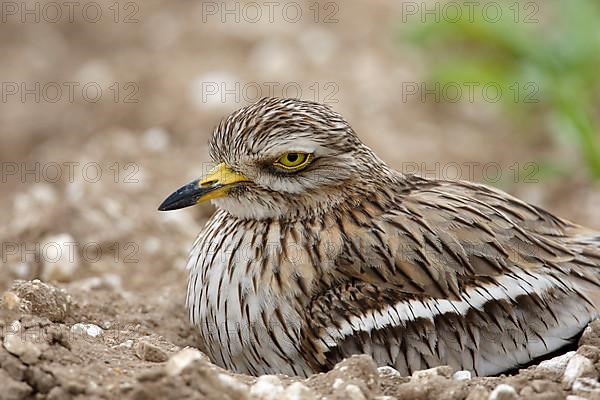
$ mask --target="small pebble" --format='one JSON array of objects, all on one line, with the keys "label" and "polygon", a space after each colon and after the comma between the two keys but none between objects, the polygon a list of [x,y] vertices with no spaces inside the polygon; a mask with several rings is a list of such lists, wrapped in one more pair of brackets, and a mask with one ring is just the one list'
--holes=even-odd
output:
[{"label": "small pebble", "polygon": [[513,400],[517,399],[517,393],[515,389],[511,385],[505,384],[500,384],[493,390],[489,397],[489,400]]},{"label": "small pebble", "polygon": [[119,344],[117,347],[128,349],[130,349],[132,348],[134,344],[133,340],[129,339]]},{"label": "small pebble", "polygon": [[582,335],[579,342],[579,346],[588,345],[592,345],[592,346],[600,348],[600,319],[596,319],[598,320],[593,321],[587,326]]},{"label": "small pebble", "polygon": [[124,382],[120,384],[119,385],[119,389],[123,392],[128,392],[134,389],[134,386],[129,382]]},{"label": "small pebble", "polygon": [[16,294],[12,292],[8,291],[6,292],[5,292],[2,298],[2,302],[3,306],[7,308],[9,310],[13,310],[17,308],[18,308],[21,303],[21,298]]},{"label": "small pebble", "polygon": [[86,335],[95,338],[101,336],[103,332],[102,328],[94,324],[78,323],[73,325],[70,329],[72,333]]},{"label": "small pebble", "polygon": [[400,372],[393,368],[389,366],[382,366],[377,369],[380,376],[399,377],[401,376]]},{"label": "small pebble", "polygon": [[37,346],[30,342],[24,341],[17,335],[11,334],[4,337],[3,344],[4,348],[10,353],[18,357],[25,363],[31,365],[38,361],[41,354],[41,350]]},{"label": "small pebble", "polygon": [[21,322],[17,320],[14,320],[9,326],[6,333],[4,334],[18,334],[21,332],[22,326]]},{"label": "small pebble", "polygon": [[424,370],[416,371],[412,374],[411,378],[411,382],[422,382],[430,380],[430,378],[435,376],[439,376],[447,378],[450,378],[453,372],[452,368],[448,366],[440,366]]},{"label": "small pebble", "polygon": [[354,384],[349,384],[345,387],[345,391],[348,396],[348,399],[353,400],[366,400],[366,398],[360,387]]},{"label": "small pebble", "polygon": [[187,347],[170,357],[165,367],[166,373],[170,376],[174,376],[178,375],[187,367],[195,361],[205,359],[206,356],[196,349],[195,348]]},{"label": "small pebble", "polygon": [[537,367],[538,368],[545,369],[553,371],[563,373],[568,363],[575,354],[575,351],[571,351],[559,356],[555,357],[551,359],[542,361]]},{"label": "small pebble", "polygon": [[462,371],[457,371],[452,375],[452,379],[458,381],[460,381],[471,380],[472,376],[471,372],[466,370],[460,370]]},{"label": "small pebble", "polygon": [[242,392],[246,393],[248,391],[248,387],[249,386],[244,383],[239,381],[235,378],[232,376],[225,373],[220,373],[218,376],[219,381],[225,386],[233,389],[236,391]]},{"label": "small pebble", "polygon": [[259,377],[256,381],[250,388],[250,396],[253,398],[263,400],[275,400],[284,390],[281,381],[277,376],[273,375],[264,375]]},{"label": "small pebble", "polygon": [[489,392],[485,387],[481,385],[478,385],[473,388],[467,396],[465,400],[489,400]]},{"label": "small pebble", "polygon": [[142,360],[153,362],[164,362],[169,359],[168,355],[165,351],[154,344],[150,342],[141,340],[136,343],[135,348],[135,354]]},{"label": "small pebble", "polygon": [[317,398],[313,391],[301,382],[294,382],[285,389],[282,396],[279,396],[283,399],[290,400],[305,400]]},{"label": "small pebble", "polygon": [[594,368],[593,363],[587,358],[579,354],[575,354],[569,361],[567,365],[563,374],[563,382],[570,387],[572,386],[576,379],[580,377],[586,373],[592,371]]},{"label": "small pebble", "polygon": [[10,289],[21,299],[22,309],[24,304],[27,304],[28,311],[35,315],[46,318],[53,322],[64,322],[66,318],[69,314],[72,301],[71,297],[63,290],[42,282],[37,279],[30,281],[15,281]]},{"label": "small pebble", "polygon": [[600,392],[600,383],[597,379],[581,377],[575,380],[572,385],[572,390],[578,392]]},{"label": "small pebble", "polygon": [[41,250],[42,268],[42,280],[47,281],[55,280],[68,282],[72,280],[80,265],[79,254],[77,247],[78,244],[72,236],[66,233],[45,238],[40,245]]}]

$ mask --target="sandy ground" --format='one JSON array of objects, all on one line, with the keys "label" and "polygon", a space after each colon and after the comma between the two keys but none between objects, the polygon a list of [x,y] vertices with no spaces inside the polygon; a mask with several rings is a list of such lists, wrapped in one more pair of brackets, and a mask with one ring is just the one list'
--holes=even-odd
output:
[{"label": "sandy ground", "polygon": [[194,332],[186,323],[181,307],[173,299],[179,297],[172,287],[152,297],[140,296],[121,290],[103,279],[88,279],[60,288],[38,281],[18,281],[1,297],[0,322],[3,346],[0,350],[0,399],[46,398],[50,399],[97,398],[160,399],[164,398],[286,400],[307,399],[446,399],[450,400],[559,399],[599,398],[600,346],[600,321],[591,324],[584,333],[576,351],[570,351],[510,376],[480,378],[472,377],[465,371],[454,371],[447,366],[416,372],[412,377],[402,377],[393,368],[376,366],[368,356],[355,356],[340,363],[330,372],[313,376],[305,380],[291,377],[270,375],[257,378],[230,373],[212,364],[194,345]]},{"label": "sandy ground", "polygon": [[[194,238],[213,210],[209,204],[172,213],[157,213],[157,205],[174,189],[210,168],[206,146],[211,130],[225,114],[263,95],[296,95],[328,103],[346,116],[364,140],[389,164],[403,171],[482,181],[499,168],[501,175],[491,183],[576,222],[600,229],[600,190],[588,181],[576,151],[567,144],[558,145],[536,128],[513,125],[494,104],[464,102],[444,104],[405,95],[403,83],[420,84],[426,79],[427,58],[405,44],[401,32],[403,18],[401,2],[370,1],[317,3],[318,16],[312,2],[298,2],[303,17],[295,22],[276,13],[270,21],[265,11],[258,22],[243,14],[238,20],[207,7],[222,3],[148,0],[141,3],[119,3],[117,16],[112,1],[92,2],[103,11],[97,23],[79,7],[70,22],[68,13],[52,22],[48,2],[40,2],[40,22],[21,15],[3,15],[0,72],[4,86],[0,117],[0,209],[0,293],[4,293],[0,310],[0,398],[246,398],[376,398],[485,399],[503,381],[515,389],[500,388],[494,399],[530,398],[561,399],[569,394],[600,399],[598,329],[588,331],[576,354],[550,364],[552,368],[531,368],[510,377],[462,379],[444,368],[414,377],[399,377],[389,370],[377,370],[368,359],[354,358],[330,373],[298,383],[293,378],[252,378],[232,375],[209,364],[197,351],[181,349],[198,346],[192,329],[188,326],[184,310],[185,260]],[[546,159],[567,167],[568,174],[545,177],[535,168]]]}]

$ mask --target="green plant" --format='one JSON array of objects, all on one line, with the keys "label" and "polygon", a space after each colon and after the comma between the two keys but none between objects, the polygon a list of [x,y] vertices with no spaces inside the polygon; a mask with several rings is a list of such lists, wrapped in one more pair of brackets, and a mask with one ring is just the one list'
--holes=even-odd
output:
[{"label": "green plant", "polygon": [[[511,115],[521,118],[532,118],[531,108],[523,105],[528,102],[537,102],[531,106],[540,111],[548,123],[546,129],[549,134],[575,142],[593,178],[600,179],[600,122],[596,111],[599,103],[600,73],[600,3],[594,0],[579,0],[571,2],[544,0],[542,14],[535,3],[506,3],[502,17],[493,23],[480,12],[470,13],[464,2],[462,6],[462,18],[432,18],[409,20],[403,33],[433,57],[430,80],[442,83],[494,82],[505,92],[514,95],[503,96],[501,102],[508,110]],[[533,17],[524,12],[530,5],[539,12]],[[511,7],[518,7],[521,12],[518,16]]]}]

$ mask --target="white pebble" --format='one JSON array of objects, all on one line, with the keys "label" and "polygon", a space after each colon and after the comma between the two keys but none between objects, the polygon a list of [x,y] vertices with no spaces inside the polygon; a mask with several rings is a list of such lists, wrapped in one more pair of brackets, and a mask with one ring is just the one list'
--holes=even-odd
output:
[{"label": "white pebble", "polygon": [[178,375],[188,366],[195,361],[206,357],[198,350],[190,347],[186,347],[169,358],[165,367],[166,373],[170,376],[174,376]]},{"label": "white pebble", "polygon": [[239,381],[230,375],[223,373],[218,374],[218,379],[226,386],[234,389],[238,391],[248,392],[246,391],[248,391],[248,387],[249,386],[244,383]]},{"label": "white pebble", "polygon": [[401,376],[400,372],[393,368],[389,366],[381,366],[383,367],[378,367],[378,372],[380,376],[384,376],[399,377]]},{"label": "white pebble", "polygon": [[16,320],[14,320],[10,325],[7,332],[5,332],[5,336],[7,334],[15,334],[20,333],[20,332],[22,328],[20,321]]},{"label": "white pebble", "polygon": [[73,237],[65,232],[61,234],[47,237],[40,243],[40,255],[42,263],[42,271],[41,276],[44,281],[56,280],[57,281],[71,281],[73,277],[80,265],[77,243]]},{"label": "white pebble", "polygon": [[563,382],[571,387],[577,378],[581,377],[584,372],[593,369],[593,363],[589,359],[584,356],[579,354],[575,354],[569,361],[567,365],[563,374]]},{"label": "white pebble", "polygon": [[84,334],[90,337],[96,338],[103,334],[103,329],[97,325],[93,324],[77,323],[72,326],[70,330],[72,333],[79,334]]},{"label": "white pebble", "polygon": [[555,357],[551,359],[542,361],[537,368],[540,368],[562,373],[565,369],[567,365],[570,360],[576,353],[575,351],[571,351],[559,356]]},{"label": "white pebble", "polygon": [[422,382],[427,381],[433,377],[439,376],[446,377],[450,377],[452,373],[452,369],[447,366],[439,366],[428,369],[416,371],[412,374],[411,378],[411,382]]},{"label": "white pebble", "polygon": [[3,294],[2,299],[2,305],[9,310],[11,310],[15,309],[19,307],[21,303],[21,298],[16,294],[12,292],[8,291]]},{"label": "white pebble", "polygon": [[18,335],[10,334],[4,337],[3,344],[4,348],[10,353],[20,358],[24,363],[28,364],[32,364],[36,362],[39,358],[41,354],[41,350],[37,346],[30,342],[24,341]]},{"label": "white pebble", "polygon": [[133,340],[129,339],[119,344],[118,347],[129,349],[131,349],[132,348],[134,344]]},{"label": "white pebble", "polygon": [[287,400],[300,400],[311,399],[315,397],[315,396],[311,389],[307,387],[307,386],[300,382],[295,382],[288,386],[285,390],[280,398]]},{"label": "white pebble", "polygon": [[511,385],[505,384],[500,384],[494,389],[490,395],[489,400],[513,400],[517,399],[517,393],[515,389]]},{"label": "white pebble", "polygon": [[471,380],[472,376],[471,372],[466,370],[460,370],[462,371],[457,371],[452,375],[452,379],[458,381]]},{"label": "white pebble", "polygon": [[572,385],[572,390],[574,391],[591,392],[600,390],[600,383],[597,379],[582,377],[575,380]]},{"label": "white pebble", "polygon": [[333,383],[332,386],[333,389],[335,390],[342,386],[344,383],[344,381],[342,379],[338,378],[336,378]]},{"label": "white pebble", "polygon": [[353,384],[348,384],[345,389],[346,393],[351,400],[366,400],[366,398],[361,389],[357,385]]},{"label": "white pebble", "polygon": [[273,375],[264,375],[259,377],[256,381],[250,388],[250,396],[256,399],[265,400],[273,400],[280,394],[284,391],[281,381],[277,376]]}]

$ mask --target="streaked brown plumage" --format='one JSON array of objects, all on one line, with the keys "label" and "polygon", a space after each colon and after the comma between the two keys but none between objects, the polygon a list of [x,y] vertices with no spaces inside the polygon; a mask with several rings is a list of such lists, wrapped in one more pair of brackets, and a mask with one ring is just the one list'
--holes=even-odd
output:
[{"label": "streaked brown plumage", "polygon": [[[188,262],[189,276],[187,303],[191,322],[199,328],[203,346],[215,363],[235,371],[252,374],[279,373],[304,376],[329,369],[342,358],[359,353],[370,354],[379,365],[391,365],[404,374],[444,363],[482,375],[496,374],[562,347],[581,331],[600,309],[600,234],[561,219],[498,190],[469,182],[425,179],[396,172],[385,165],[358,137],[340,115],[320,104],[300,100],[267,98],[233,113],[215,129],[210,146],[212,159],[221,165],[207,179],[187,185],[167,199],[160,209],[175,209],[211,198],[218,209],[196,240]],[[286,167],[303,160],[301,167]]]}]

